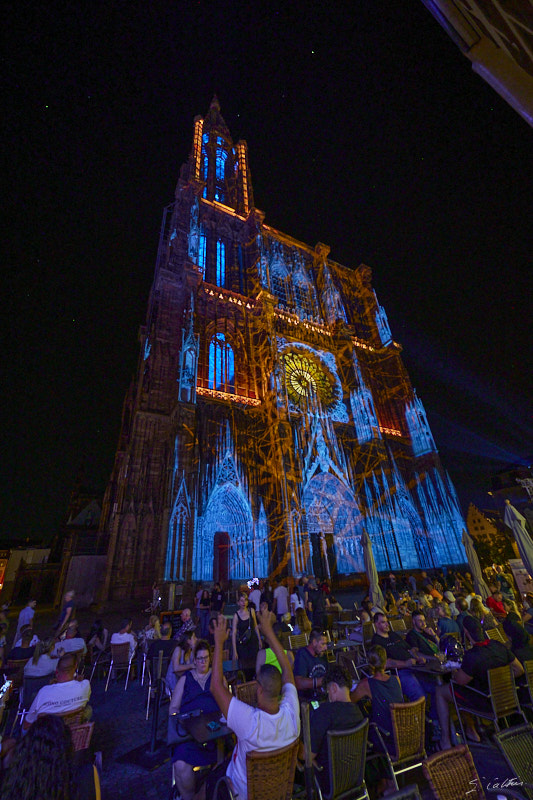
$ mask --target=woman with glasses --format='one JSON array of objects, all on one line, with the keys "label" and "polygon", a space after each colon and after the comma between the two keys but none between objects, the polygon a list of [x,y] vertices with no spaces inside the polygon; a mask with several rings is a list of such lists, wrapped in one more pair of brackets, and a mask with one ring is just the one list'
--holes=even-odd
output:
[{"label": "woman with glasses", "polygon": [[[198,640],[194,652],[194,667],[180,678],[173,692],[168,714],[185,714],[198,709],[203,712],[218,711],[218,706],[210,691],[211,679],[211,661],[210,646],[206,640]],[[192,800],[195,793],[195,775],[192,767],[211,765],[216,762],[216,744],[213,740],[205,745],[201,745],[193,741],[185,741],[174,746],[172,756],[175,783],[182,800]]]}]

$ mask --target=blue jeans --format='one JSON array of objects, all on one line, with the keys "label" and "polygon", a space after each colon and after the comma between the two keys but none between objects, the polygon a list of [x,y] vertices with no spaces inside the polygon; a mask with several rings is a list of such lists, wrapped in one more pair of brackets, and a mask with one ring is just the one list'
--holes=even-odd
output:
[{"label": "blue jeans", "polygon": [[438,722],[436,708],[435,693],[436,685],[434,681],[414,674],[408,669],[398,669],[398,675],[403,693],[407,698],[409,702],[413,702],[423,696],[430,695],[431,704],[426,697],[426,709],[433,721]]}]

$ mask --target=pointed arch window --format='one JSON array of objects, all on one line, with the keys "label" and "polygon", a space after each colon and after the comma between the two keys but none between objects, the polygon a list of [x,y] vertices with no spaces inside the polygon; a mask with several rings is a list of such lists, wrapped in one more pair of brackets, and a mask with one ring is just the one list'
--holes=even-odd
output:
[{"label": "pointed arch window", "polygon": [[271,291],[278,299],[280,306],[287,306],[287,288],[286,277],[283,271],[278,267],[274,266],[271,270]]},{"label": "pointed arch window", "polygon": [[199,241],[198,258],[198,265],[202,272],[202,275],[205,280],[206,261],[207,241],[205,232],[201,226],[200,229]]},{"label": "pointed arch window", "polygon": [[218,333],[212,338],[209,349],[209,364],[208,387],[215,390],[233,393],[235,392],[235,377],[234,354],[233,349],[223,333]]},{"label": "pointed arch window", "polygon": [[225,286],[226,270],[226,248],[224,242],[217,240],[216,257],[216,285],[223,287]]},{"label": "pointed arch window", "polygon": [[221,137],[217,137],[216,155],[215,162],[215,201],[224,202],[225,196],[225,169],[227,157],[227,152],[224,148],[224,141]]}]

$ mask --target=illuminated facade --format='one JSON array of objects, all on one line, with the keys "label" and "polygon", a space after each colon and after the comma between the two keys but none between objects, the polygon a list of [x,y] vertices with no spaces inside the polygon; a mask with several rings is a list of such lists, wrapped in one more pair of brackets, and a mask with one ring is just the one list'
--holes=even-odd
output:
[{"label": "illuminated facade", "polygon": [[105,497],[100,531],[110,538],[105,591],[115,598],[145,592],[152,581],[237,580],[270,574],[326,573],[324,541],[332,575],[345,575],[364,570],[360,536],[365,528],[372,539],[378,569],[412,569],[465,561],[460,539],[463,523],[454,489],[441,466],[421,402],[411,386],[383,309],[377,302],[368,266],[349,269],[329,260],[329,247],[319,243],[312,248],[264,224],[264,215],[254,206],[246,143],[233,143],[215,98],[205,119],[195,119],[192,154],[181,170],[174,203],[165,210],[154,279],[141,340],[138,372],[125,401],[121,435],[113,472]]}]

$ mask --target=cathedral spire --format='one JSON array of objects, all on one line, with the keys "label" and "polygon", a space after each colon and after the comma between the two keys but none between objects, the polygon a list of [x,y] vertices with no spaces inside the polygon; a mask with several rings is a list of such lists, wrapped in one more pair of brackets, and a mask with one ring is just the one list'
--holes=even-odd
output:
[{"label": "cathedral spire", "polygon": [[220,104],[216,95],[214,95],[205,118],[196,117],[194,123],[194,134],[192,155],[193,173],[196,180],[204,183],[202,194],[204,199],[221,203],[246,216],[253,207],[253,198],[246,142],[241,140],[234,144],[228,127],[220,112]]}]

